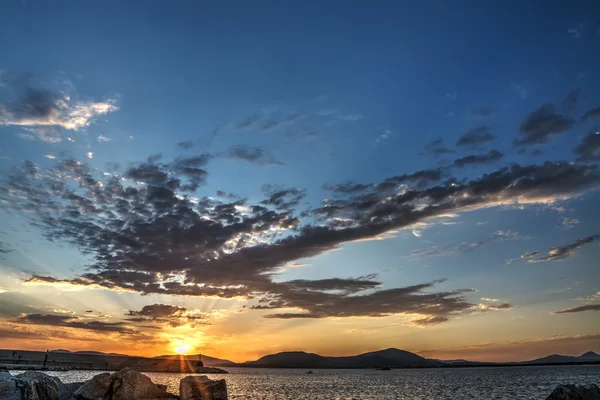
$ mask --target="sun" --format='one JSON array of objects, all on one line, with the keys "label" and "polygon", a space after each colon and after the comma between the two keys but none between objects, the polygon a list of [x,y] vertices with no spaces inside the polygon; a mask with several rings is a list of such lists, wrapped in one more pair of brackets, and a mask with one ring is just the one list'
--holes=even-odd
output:
[{"label": "sun", "polygon": [[190,349],[190,345],[186,344],[182,344],[174,348],[175,352],[179,354],[183,354],[187,353]]}]

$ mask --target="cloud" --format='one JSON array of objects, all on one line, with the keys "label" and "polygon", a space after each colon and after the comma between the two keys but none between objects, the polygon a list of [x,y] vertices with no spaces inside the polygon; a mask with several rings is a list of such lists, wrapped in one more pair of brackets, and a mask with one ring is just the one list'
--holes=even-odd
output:
[{"label": "cloud", "polygon": [[578,88],[571,91],[565,98],[562,103],[562,107],[565,112],[569,112],[578,104],[580,96],[581,96],[581,89]]},{"label": "cloud", "polygon": [[495,114],[495,110],[490,108],[481,108],[479,109],[474,109],[470,110],[470,113],[471,117],[476,118],[489,118],[494,116]]},{"label": "cloud", "polygon": [[438,157],[444,154],[447,154],[454,153],[454,150],[449,149],[444,146],[443,143],[443,139],[442,141],[441,137],[430,142],[425,145],[425,153],[433,156],[437,158]]},{"label": "cloud", "polygon": [[92,159],[93,157],[93,152],[87,152],[86,155],[87,158]]},{"label": "cloud", "polygon": [[17,318],[13,323],[39,325],[48,326],[58,326],[79,329],[83,329],[100,332],[134,333],[135,331],[127,327],[124,323],[120,322],[108,323],[100,321],[87,321],[77,317],[53,314],[26,314]]},{"label": "cloud", "polygon": [[177,147],[182,148],[180,149],[188,150],[194,147],[195,146],[195,142],[188,140],[189,141],[184,141],[177,143]]},{"label": "cloud", "polygon": [[506,231],[497,231],[490,237],[479,241],[471,242],[454,243],[443,246],[432,246],[422,249],[413,250],[410,254],[413,257],[423,258],[450,255],[470,252],[471,251],[494,242],[508,240],[524,239],[525,237],[521,236],[518,232],[508,230]]},{"label": "cloud", "polygon": [[411,321],[411,323],[422,326],[427,326],[436,325],[440,323],[447,322],[449,319],[446,317],[440,316],[437,316],[433,317],[428,317]]},{"label": "cloud", "polygon": [[104,143],[112,140],[112,139],[103,135],[101,135],[97,137],[97,141],[100,143]]},{"label": "cloud", "polygon": [[496,139],[496,135],[492,134],[488,126],[480,126],[470,130],[464,135],[460,137],[455,146],[462,147],[477,147],[485,143],[492,141]]},{"label": "cloud", "polygon": [[559,260],[574,256],[581,247],[587,244],[594,243],[600,239],[600,235],[594,235],[582,238],[575,241],[568,245],[556,247],[554,247],[549,251],[548,256],[543,257],[539,258],[530,258],[529,261],[530,263],[541,262],[546,262]]},{"label": "cloud", "polygon": [[47,127],[42,126],[38,127],[27,127],[23,128],[27,133],[21,133],[16,135],[23,139],[29,140],[33,140],[38,139],[50,143],[58,143],[63,140],[61,135],[58,130],[53,127]]},{"label": "cloud", "polygon": [[33,85],[32,75],[18,74],[5,83],[15,94],[14,99],[4,104],[0,104],[0,125],[11,125],[35,127],[60,127],[76,131],[89,126],[95,117],[119,110],[112,99],[100,102],[88,101],[74,101],[66,92],[56,92]]},{"label": "cloud", "polygon": [[584,32],[584,27],[583,23],[579,23],[568,29],[568,33],[571,37],[573,39],[580,39]]},{"label": "cloud", "polygon": [[130,310],[128,314],[129,315],[145,316],[161,318],[164,317],[179,316],[183,314],[187,309],[182,307],[170,305],[162,304],[153,304],[144,306],[140,311],[134,311]]},{"label": "cloud", "polygon": [[562,115],[557,112],[553,104],[545,104],[540,107],[528,115],[521,125],[519,132],[519,137],[514,142],[515,146],[522,146],[547,143],[551,138],[560,134],[570,129],[575,124],[573,120]]},{"label": "cloud", "polygon": [[302,199],[306,197],[306,190],[303,190],[295,188],[282,188],[271,185],[263,185],[262,190],[263,192],[268,198],[262,201],[261,204],[273,206],[278,210],[290,210],[297,206]]},{"label": "cloud", "polygon": [[237,145],[229,148],[226,153],[226,156],[230,158],[235,159],[246,161],[255,164],[263,166],[268,165],[277,165],[281,166],[284,165],[282,162],[274,158],[266,149],[258,147],[243,145]]},{"label": "cloud", "polygon": [[49,159],[53,159],[57,158],[55,156],[50,154],[46,154],[45,156],[44,154],[44,157]]},{"label": "cloud", "polygon": [[197,325],[205,325],[209,323],[205,316],[198,313],[193,313],[184,307],[162,304],[145,305],[140,311],[130,310],[126,315],[131,316],[126,320],[137,323],[143,323],[152,322],[165,323],[172,327],[176,327],[188,324]]},{"label": "cloud", "polygon": [[[263,199],[253,201],[206,197],[190,197],[185,189],[186,182],[198,173],[195,169],[205,165],[211,158],[201,155],[162,163],[143,162],[106,177],[84,163],[73,160],[61,160],[46,170],[29,161],[8,175],[6,184],[10,191],[0,194],[11,211],[28,213],[47,238],[72,245],[90,258],[89,269],[83,274],[65,279],[49,276],[32,275],[27,284],[71,285],[141,293],[228,298],[240,297],[282,311],[271,314],[270,318],[294,318],[288,310],[313,318],[418,314],[423,318],[475,313],[478,308],[464,297],[471,289],[436,291],[437,281],[397,288],[381,289],[374,278],[331,278],[313,281],[299,280],[281,282],[279,276],[283,266],[337,249],[345,243],[374,239],[401,229],[415,229],[421,223],[450,214],[509,204],[549,203],[570,198],[600,185],[600,176],[595,165],[554,162],[524,166],[513,164],[471,180],[458,180],[448,176],[448,170],[427,170],[391,177],[369,185],[366,191],[347,191],[312,207],[305,204],[305,190],[265,185]],[[488,240],[502,240],[515,236],[504,232]],[[132,318],[151,318],[137,315]]]},{"label": "cloud", "polygon": [[446,94],[446,98],[450,100],[454,100],[457,99],[458,95],[458,93],[456,92],[450,92]]},{"label": "cloud", "polygon": [[503,157],[503,153],[496,150],[490,150],[487,154],[475,155],[471,155],[467,156],[454,160],[453,166],[457,168],[463,168],[466,166],[473,166],[493,163],[499,160]]},{"label": "cloud", "polygon": [[586,305],[580,306],[572,308],[554,312],[554,314],[576,313],[588,311],[600,311],[600,304],[588,304]]},{"label": "cloud", "polygon": [[530,84],[528,83],[513,83],[510,85],[510,89],[520,96],[520,98],[524,100],[529,97],[531,91]]},{"label": "cloud", "polygon": [[581,162],[600,161],[600,130],[592,130],[584,137],[582,141],[573,151],[577,156],[576,159]]},{"label": "cloud", "polygon": [[592,118],[600,117],[600,106],[592,109],[591,109],[584,114],[580,119],[580,121],[584,122]]},{"label": "cloud", "polygon": [[245,129],[249,127],[259,120],[261,116],[257,113],[249,116],[245,118],[241,121],[235,125],[235,128],[241,130],[241,129]]},{"label": "cloud", "polygon": [[575,218],[571,218],[564,216],[566,217],[562,217],[561,225],[565,228],[572,228],[576,225],[580,223],[581,222],[577,219]]}]

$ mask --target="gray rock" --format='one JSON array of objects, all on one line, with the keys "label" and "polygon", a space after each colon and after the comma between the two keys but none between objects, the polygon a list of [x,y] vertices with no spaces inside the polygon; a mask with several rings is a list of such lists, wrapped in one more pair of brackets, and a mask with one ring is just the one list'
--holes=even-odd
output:
[{"label": "gray rock", "polygon": [[126,368],[113,374],[106,373],[97,375],[74,392],[71,398],[73,400],[143,400],[174,399],[178,397],[167,392],[164,385],[159,386],[153,383],[150,378],[130,368]]},{"label": "gray rock", "polygon": [[63,383],[61,382],[59,385],[59,396],[60,400],[70,400],[74,392],[76,391],[85,384],[85,382]]},{"label": "gray rock", "polygon": [[59,391],[58,387],[60,382],[59,378],[51,377],[41,372],[31,371],[26,372],[16,376],[4,373],[0,374],[0,399],[5,400],[59,400]]},{"label": "gray rock", "polygon": [[4,370],[0,370],[0,382],[12,379],[13,376],[12,375],[10,372]]},{"label": "gray rock", "polygon": [[560,385],[548,396],[546,400],[600,400],[600,389],[596,384],[592,384],[588,386],[564,385]]},{"label": "gray rock", "polygon": [[209,379],[207,376],[202,375],[200,376],[188,376],[180,380],[180,400],[228,400],[226,381],[223,379],[215,381]]}]

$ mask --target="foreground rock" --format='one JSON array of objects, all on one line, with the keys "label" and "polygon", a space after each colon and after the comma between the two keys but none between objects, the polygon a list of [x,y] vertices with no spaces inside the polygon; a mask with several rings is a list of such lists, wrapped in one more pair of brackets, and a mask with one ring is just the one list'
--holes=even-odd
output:
[{"label": "foreground rock", "polygon": [[228,398],[226,382],[224,379],[214,381],[209,379],[207,376],[202,375],[200,376],[188,376],[180,380],[180,400],[227,400]]},{"label": "foreground rock", "polygon": [[176,399],[177,396],[167,392],[165,386],[154,384],[149,377],[129,368],[126,368],[113,374],[107,373],[96,375],[73,393],[71,400],[146,400],[169,399]]},{"label": "foreground rock", "polygon": [[588,386],[564,385],[558,386],[550,395],[546,400],[600,400],[600,389],[597,385],[593,384]]},{"label": "foreground rock", "polygon": [[28,371],[19,375],[13,376],[7,371],[0,371],[0,400],[69,400],[74,392],[83,385],[83,382],[66,384],[62,383],[59,378],[53,377],[37,371]]}]

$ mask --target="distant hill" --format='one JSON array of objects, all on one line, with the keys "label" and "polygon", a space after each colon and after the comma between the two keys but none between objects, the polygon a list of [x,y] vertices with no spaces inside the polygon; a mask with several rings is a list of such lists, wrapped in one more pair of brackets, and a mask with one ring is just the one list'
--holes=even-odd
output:
[{"label": "distant hill", "polygon": [[[228,366],[232,366],[236,364],[229,360],[216,358],[208,356],[203,354],[202,359],[204,366],[213,366],[217,367]],[[179,359],[182,357],[187,360],[194,361],[198,361],[198,355],[163,355],[152,358],[159,359]]]},{"label": "distant hill", "polygon": [[303,352],[284,352],[265,356],[255,361],[243,363],[242,366],[253,367],[305,368],[371,368],[394,367],[400,368],[419,367],[436,367],[444,365],[441,362],[434,360],[424,358],[413,353],[397,349],[391,348],[389,349],[352,356],[340,357],[327,357],[316,354]]},{"label": "distant hill", "polygon": [[73,352],[69,350],[63,349],[58,349],[54,350],[50,350],[50,353],[59,353],[72,354],[89,355],[110,356],[129,357],[128,355],[116,353],[107,353],[96,351],[77,351]]},{"label": "distant hill", "polygon": [[594,352],[590,351],[578,356],[572,356],[555,354],[551,355],[545,357],[524,362],[528,364],[543,364],[566,363],[600,361],[600,355]]}]

